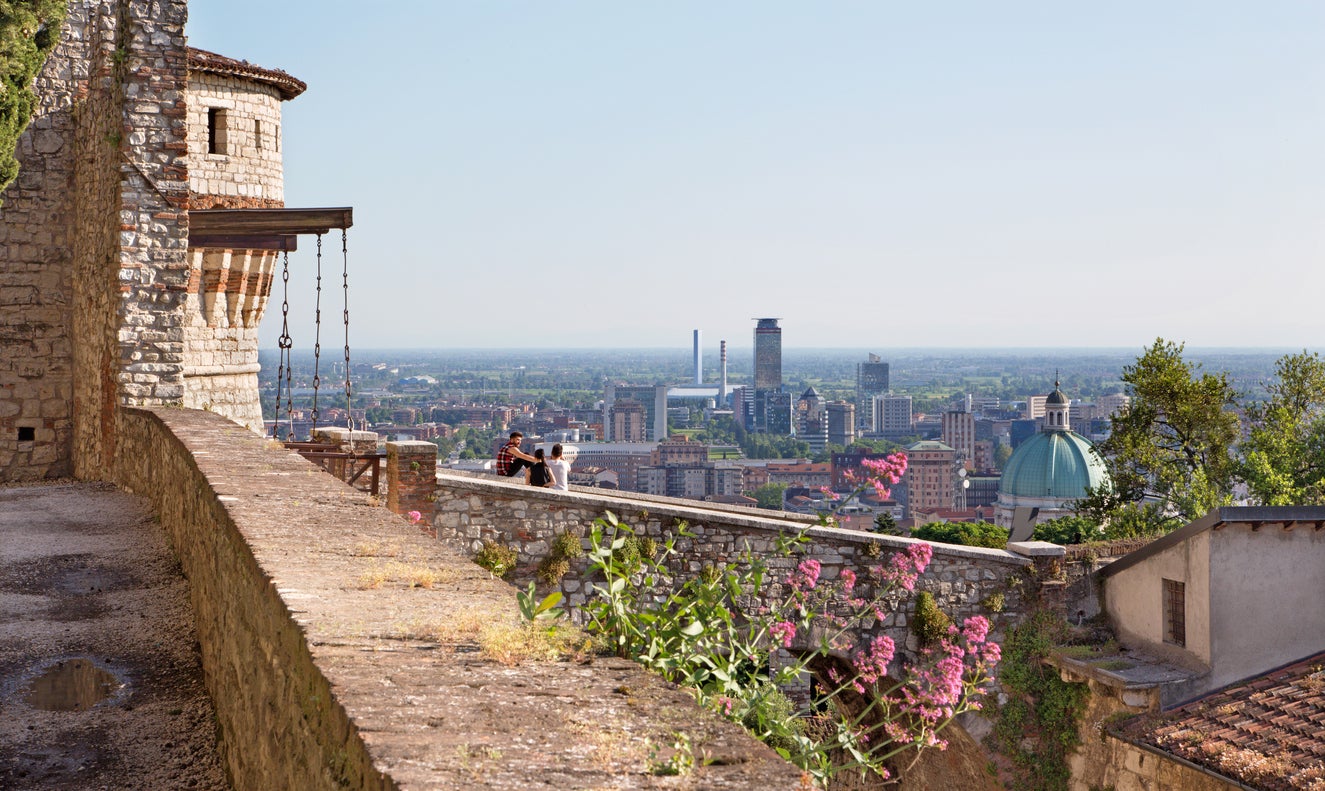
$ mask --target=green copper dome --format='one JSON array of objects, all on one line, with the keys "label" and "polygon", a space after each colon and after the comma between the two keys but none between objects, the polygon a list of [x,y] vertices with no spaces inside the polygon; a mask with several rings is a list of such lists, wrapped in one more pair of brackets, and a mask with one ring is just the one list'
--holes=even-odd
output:
[{"label": "green copper dome", "polygon": [[1108,478],[1104,463],[1094,451],[1091,441],[1071,431],[1042,431],[1027,439],[1014,453],[1006,464],[999,486],[1000,494],[1019,497],[1073,500],[1084,497],[1088,488],[1097,486]]}]

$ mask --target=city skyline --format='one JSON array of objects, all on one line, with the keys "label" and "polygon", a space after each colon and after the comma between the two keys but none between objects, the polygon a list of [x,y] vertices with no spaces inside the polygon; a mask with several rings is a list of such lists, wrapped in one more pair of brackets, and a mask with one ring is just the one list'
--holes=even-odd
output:
[{"label": "city skyline", "polygon": [[[592,4],[403,4],[396,15],[366,15],[353,5],[204,0],[190,5],[192,45],[288,72],[310,84],[306,94],[285,105],[286,198],[290,206],[354,205],[357,225],[349,232],[351,345],[364,348],[669,347],[692,327],[740,345],[753,315],[783,316],[786,347],[918,348],[997,347],[1139,348],[1159,335],[1200,347],[1302,348],[1321,336],[1313,298],[1325,283],[1319,215],[1325,204],[1325,106],[1313,99],[1325,85],[1325,8],[1304,1],[1249,8],[1232,2],[1068,8],[1057,5],[889,7],[848,4],[627,7]],[[291,324],[296,345],[311,335],[311,242],[297,256]],[[273,347],[280,316],[270,310],[262,336]],[[326,293],[322,313],[339,319],[340,300]]]}]

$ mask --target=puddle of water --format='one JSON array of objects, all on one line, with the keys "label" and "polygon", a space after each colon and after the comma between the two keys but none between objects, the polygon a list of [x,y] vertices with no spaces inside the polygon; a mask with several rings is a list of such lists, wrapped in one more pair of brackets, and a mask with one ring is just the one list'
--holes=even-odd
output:
[{"label": "puddle of water", "polygon": [[118,679],[111,673],[98,667],[87,659],[72,659],[59,662],[37,677],[28,685],[24,700],[35,708],[52,711],[83,711],[112,696],[120,685]]}]

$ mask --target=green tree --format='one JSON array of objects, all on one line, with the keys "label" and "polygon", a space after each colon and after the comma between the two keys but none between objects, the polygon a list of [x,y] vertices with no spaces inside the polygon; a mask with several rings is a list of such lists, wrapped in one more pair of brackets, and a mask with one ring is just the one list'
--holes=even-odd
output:
[{"label": "green tree", "polygon": [[982,522],[931,522],[915,528],[911,533],[912,538],[935,542],[991,548],[1006,548],[1009,535],[1009,531],[992,523]]},{"label": "green tree", "polygon": [[1287,355],[1276,362],[1277,381],[1267,384],[1268,399],[1247,408],[1250,430],[1242,448],[1242,474],[1253,500],[1263,505],[1276,506],[1325,504],[1325,363],[1317,354],[1304,351],[1299,354]]},{"label": "green tree", "polygon": [[994,464],[997,469],[1002,470],[1010,459],[1013,453],[1013,450],[1010,444],[999,443],[995,445],[994,454]]},{"label": "green tree", "polygon": [[1031,540],[1044,541],[1062,545],[1082,544],[1104,538],[1103,531],[1098,523],[1086,516],[1078,515],[1069,515],[1041,522],[1036,525]]},{"label": "green tree", "polygon": [[873,531],[881,534],[897,536],[902,535],[902,530],[898,526],[895,519],[891,513],[886,511],[879,514],[875,517]]},{"label": "green tree", "polygon": [[783,499],[786,488],[784,484],[769,483],[761,486],[754,490],[752,495],[758,502],[758,508],[776,510],[782,510],[784,503]]},{"label": "green tree", "polygon": [[64,0],[16,0],[2,4],[0,16],[0,190],[6,188],[17,177],[18,165],[15,154],[19,138],[28,125],[36,108],[37,100],[32,88],[34,80],[59,37],[59,30],[67,8]]},{"label": "green tree", "polygon": [[1080,505],[1092,518],[1103,521],[1124,506],[1148,500],[1159,502],[1158,514],[1186,522],[1204,515],[1210,508],[1230,502],[1237,466],[1232,450],[1239,433],[1239,419],[1233,408],[1236,396],[1226,373],[1201,373],[1200,365],[1182,359],[1183,345],[1159,339],[1132,365],[1124,367],[1122,378],[1132,394],[1132,403],[1126,411],[1113,417],[1111,435],[1096,446],[1108,466],[1113,486],[1092,492]]}]

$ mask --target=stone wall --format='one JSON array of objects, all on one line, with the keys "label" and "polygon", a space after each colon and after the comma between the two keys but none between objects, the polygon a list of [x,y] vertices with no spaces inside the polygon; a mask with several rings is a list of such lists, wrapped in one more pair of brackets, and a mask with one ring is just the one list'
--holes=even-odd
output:
[{"label": "stone wall", "polygon": [[21,480],[68,475],[72,468],[71,450],[73,431],[73,353],[70,341],[71,306],[73,299],[70,244],[75,153],[75,103],[86,90],[90,61],[82,56],[90,46],[89,9],[75,2],[69,10],[62,38],[35,82],[38,100],[31,125],[18,141],[17,156],[21,168],[17,179],[0,196],[0,347],[0,480]]},{"label": "stone wall", "polygon": [[[192,208],[266,208],[283,206],[283,169],[281,151],[281,97],[277,88],[247,79],[197,72],[191,79],[188,92],[188,145],[191,158],[190,187],[194,194]],[[221,152],[209,153],[209,109],[219,110],[223,128],[218,130]]]},{"label": "stone wall", "polygon": [[184,0],[73,0],[58,45],[36,82],[40,108],[19,146],[20,177],[4,195],[0,216],[0,346],[0,481],[74,474],[92,478],[103,475],[114,452],[117,403],[144,404],[178,403],[182,395],[182,308],[188,277],[184,254],[187,234],[183,88],[186,80],[184,24],[187,14]]},{"label": "stone wall", "polygon": [[193,286],[187,295],[184,313],[184,406],[216,412],[259,433],[263,431],[258,381],[259,326],[266,308],[279,255],[276,251],[190,248],[188,252]]},{"label": "stone wall", "polygon": [[[189,580],[207,686],[217,705],[221,747],[236,789],[419,789],[634,788],[674,787],[647,771],[652,745],[667,753],[679,731],[711,762],[684,779],[688,787],[712,789],[795,789],[800,773],[734,725],[696,707],[689,695],[623,660],[559,661],[507,652],[510,644],[484,635],[520,635],[514,589],[291,452],[211,413],[185,409],[125,409],[118,446],[117,480],[152,503]],[[422,570],[435,576],[427,584],[405,581]]]},{"label": "stone wall", "polygon": [[[912,544],[912,540],[847,530],[806,526],[804,522],[765,517],[748,508],[719,509],[688,501],[665,498],[623,498],[579,488],[567,493],[538,489],[497,477],[443,473],[438,476],[434,521],[439,539],[472,554],[488,539],[512,547],[518,551],[517,584],[533,580],[537,564],[549,554],[552,537],[566,531],[584,539],[593,521],[609,510],[638,530],[660,541],[675,533],[677,522],[685,522],[695,538],[678,540],[679,560],[674,569],[679,575],[696,575],[707,565],[736,561],[746,545],[759,554],[772,555],[778,538],[805,529],[812,540],[803,554],[821,561],[823,578],[835,579],[845,567],[855,570],[863,579],[868,568],[885,563],[889,555]],[[1032,560],[1010,551],[935,544],[933,560],[916,589],[929,591],[946,614],[957,620],[978,613],[993,620],[995,639],[1001,638],[1003,627],[1026,610],[1033,595]],[[914,598],[901,600],[885,622],[870,627],[890,634],[898,645],[915,652],[919,643],[908,627],[914,610]],[[583,604],[590,592],[586,559],[571,561],[571,571],[559,585],[571,607]],[[797,559],[771,562],[777,576],[790,572]],[[992,613],[988,605],[998,593],[1002,598],[1002,612]]]}]

